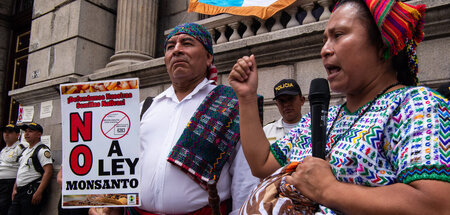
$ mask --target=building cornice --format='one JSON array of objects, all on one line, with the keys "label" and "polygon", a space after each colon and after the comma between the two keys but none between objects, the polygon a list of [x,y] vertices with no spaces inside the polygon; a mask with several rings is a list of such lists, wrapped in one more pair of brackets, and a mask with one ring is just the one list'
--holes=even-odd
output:
[{"label": "building cornice", "polygon": [[59,87],[60,84],[68,83],[72,83],[80,81],[80,77],[75,75],[67,76],[41,82],[25,86],[25,87],[9,91],[8,95],[12,97],[22,105],[27,105],[57,98],[60,94]]}]

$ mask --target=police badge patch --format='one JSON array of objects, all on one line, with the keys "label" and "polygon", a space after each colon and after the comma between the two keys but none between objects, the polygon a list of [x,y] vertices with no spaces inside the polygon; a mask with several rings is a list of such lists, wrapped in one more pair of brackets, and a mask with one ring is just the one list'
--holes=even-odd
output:
[{"label": "police badge patch", "polygon": [[49,151],[45,151],[44,154],[44,155],[46,158],[50,158],[50,152]]}]

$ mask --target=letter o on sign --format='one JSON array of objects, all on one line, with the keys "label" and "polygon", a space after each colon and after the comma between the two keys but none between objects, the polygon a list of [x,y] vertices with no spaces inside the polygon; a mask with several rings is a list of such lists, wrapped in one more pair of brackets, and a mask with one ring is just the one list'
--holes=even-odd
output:
[{"label": "letter o on sign", "polygon": [[[85,145],[79,145],[75,147],[71,150],[70,157],[70,167],[73,172],[77,175],[86,175],[90,170],[92,166],[92,153],[89,147]],[[84,159],[84,164],[80,166],[80,155],[83,155]]]}]

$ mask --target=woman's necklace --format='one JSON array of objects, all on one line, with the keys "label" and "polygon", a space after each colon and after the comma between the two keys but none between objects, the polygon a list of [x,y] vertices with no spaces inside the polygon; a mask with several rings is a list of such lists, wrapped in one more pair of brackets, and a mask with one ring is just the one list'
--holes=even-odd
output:
[{"label": "woman's necklace", "polygon": [[[339,135],[334,142],[334,143],[326,153],[327,155],[331,152],[331,148],[332,148],[340,141],[344,134],[348,133],[350,130],[360,119],[363,116],[369,111],[371,107],[380,96],[384,94],[390,89],[401,84],[398,82],[395,83],[387,87],[377,95],[374,99],[371,100],[369,104],[358,116],[347,129],[347,130]],[[334,129],[336,122],[338,119],[341,113],[344,106],[346,106],[346,101],[345,103],[341,105],[335,119],[334,119],[332,124],[330,128],[327,133],[327,140],[329,140],[331,131]]]}]

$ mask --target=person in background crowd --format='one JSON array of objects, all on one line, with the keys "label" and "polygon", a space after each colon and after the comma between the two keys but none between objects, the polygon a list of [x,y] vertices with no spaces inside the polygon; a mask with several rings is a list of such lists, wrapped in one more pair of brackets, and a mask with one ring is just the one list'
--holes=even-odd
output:
[{"label": "person in background crowd", "polygon": [[281,115],[280,119],[274,122],[267,124],[263,129],[265,134],[267,138],[271,144],[284,136],[293,128],[298,124],[302,115],[301,109],[305,101],[304,97],[299,86],[295,80],[291,79],[283,79],[274,86],[274,98],[277,107]]},{"label": "person in background crowd", "polygon": [[[62,196],[58,204],[58,215],[88,215],[89,208],[71,209],[63,209],[62,206]],[[62,186],[62,164],[61,167],[57,174],[57,182],[60,187]]]},{"label": "person in background crowd", "polygon": [[[142,114],[140,129],[140,143],[141,153],[139,161],[141,166],[141,193],[140,200],[142,205],[138,208],[126,208],[126,214],[211,214],[212,210],[208,203],[208,192],[206,188],[206,183],[212,180],[216,181],[217,192],[221,200],[220,209],[224,215],[229,211],[236,213],[258,181],[251,173],[242,151],[239,140],[239,126],[237,100],[232,89],[222,85],[216,86],[217,72],[213,63],[212,36],[203,26],[193,23],[186,23],[175,27],[167,37],[165,43],[165,63],[172,85],[166,90],[154,98],[148,110],[141,110]],[[111,214],[123,214],[123,208],[105,208],[102,213]],[[97,214],[97,209],[91,208],[90,213]],[[257,121],[261,128],[260,119]]]},{"label": "person in background crowd", "polygon": [[[241,210],[242,214],[267,213],[288,213],[329,214],[448,214],[450,210],[450,180],[449,125],[450,103],[433,90],[425,87],[416,87],[418,67],[416,47],[423,38],[424,5],[413,6],[396,0],[342,0],[337,3],[324,31],[321,55],[331,90],[345,94],[346,100],[345,104],[332,106],[328,110],[326,159],[311,157],[311,114],[305,115],[297,126],[281,139],[270,145],[258,124],[256,107],[257,69],[254,55],[246,56],[238,60],[229,76],[229,82],[237,94],[239,103],[241,138],[243,149],[253,173],[260,178],[268,177],[255,189]],[[275,194],[266,185],[279,175],[281,180],[275,180]]]},{"label": "person in background crowd", "polygon": [[18,142],[20,134],[20,129],[17,125],[13,124],[9,124],[5,126],[0,128],[0,130],[3,134],[3,139],[7,145],[0,151],[0,215],[7,215],[8,210],[11,204],[11,197],[19,165],[18,160],[20,156],[25,148],[26,147]]},{"label": "person in background crowd", "polygon": [[19,127],[26,132],[24,136],[29,145],[23,152],[19,160],[19,167],[16,180],[13,191],[12,198],[12,203],[7,215],[39,215],[42,207],[47,197],[47,189],[53,172],[53,168],[51,152],[47,146],[41,142],[41,138],[43,131],[42,125],[33,122]]}]

